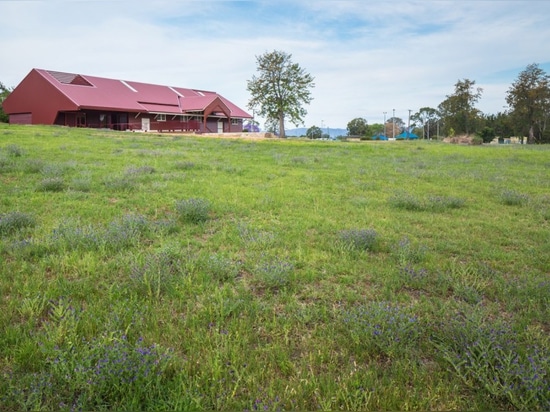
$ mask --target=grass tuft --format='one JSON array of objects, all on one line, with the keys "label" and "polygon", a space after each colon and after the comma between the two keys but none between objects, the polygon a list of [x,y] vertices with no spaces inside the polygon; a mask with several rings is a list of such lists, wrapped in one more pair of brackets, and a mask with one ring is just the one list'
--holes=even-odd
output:
[{"label": "grass tuft", "polygon": [[500,200],[504,205],[511,206],[521,206],[527,204],[529,201],[529,196],[514,190],[505,190],[500,193]]},{"label": "grass tuft", "polygon": [[50,177],[42,180],[39,184],[37,190],[45,192],[60,192],[64,190],[66,186],[63,178],[59,177]]},{"label": "grass tuft", "polygon": [[550,352],[538,346],[524,346],[519,344],[518,335],[506,321],[486,322],[482,320],[479,313],[475,313],[448,319],[446,323],[441,325],[433,339],[438,352],[465,384],[473,388],[482,388],[487,394],[504,402],[509,402],[518,410],[550,410]]},{"label": "grass tuft", "polygon": [[344,248],[349,249],[362,250],[375,250],[378,242],[378,236],[377,232],[373,229],[346,229],[348,230],[343,230],[338,233],[338,241],[342,244]]},{"label": "grass tuft", "polygon": [[36,225],[36,221],[34,217],[26,213],[16,211],[3,214],[0,214],[0,236],[10,235],[22,229],[27,228],[33,227]]},{"label": "grass tuft", "polygon": [[206,221],[209,219],[209,215],[211,208],[210,202],[208,200],[200,198],[190,198],[188,199],[183,199],[176,202],[175,208],[178,216],[181,221],[189,223],[201,223]]},{"label": "grass tuft", "polygon": [[442,212],[446,210],[463,208],[465,200],[457,197],[443,196],[433,196],[421,197],[406,193],[398,193],[389,198],[389,203],[392,207],[409,211],[419,211]]}]

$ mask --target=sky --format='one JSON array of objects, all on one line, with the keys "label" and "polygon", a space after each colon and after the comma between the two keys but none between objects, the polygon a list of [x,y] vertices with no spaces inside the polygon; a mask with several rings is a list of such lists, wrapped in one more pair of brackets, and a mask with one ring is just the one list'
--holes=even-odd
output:
[{"label": "sky", "polygon": [[173,86],[215,91],[252,114],[248,106],[247,81],[257,74],[257,56],[276,50],[290,53],[293,61],[314,77],[313,100],[306,108],[305,127],[344,128],[353,118],[365,118],[369,124],[380,123],[394,115],[406,121],[410,110],[413,114],[423,107],[437,107],[453,90],[458,80],[471,79],[484,91],[476,107],[486,114],[494,114],[506,110],[506,92],[528,64],[536,63],[550,74],[550,0],[421,0],[415,1],[389,0],[283,0],[261,1],[191,0],[0,0],[0,82],[9,87],[16,86],[33,68],[37,68]]}]

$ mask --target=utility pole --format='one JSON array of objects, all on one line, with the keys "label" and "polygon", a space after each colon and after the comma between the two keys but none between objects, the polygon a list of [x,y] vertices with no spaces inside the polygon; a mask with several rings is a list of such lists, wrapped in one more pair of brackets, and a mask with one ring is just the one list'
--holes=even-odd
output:
[{"label": "utility pole", "polygon": [[409,109],[408,112],[409,113],[408,116],[408,120],[407,135],[407,139],[411,138],[410,137],[410,123],[411,109]]},{"label": "utility pole", "polygon": [[393,113],[392,122],[393,126],[392,127],[392,138],[395,138],[395,109],[393,109]]}]

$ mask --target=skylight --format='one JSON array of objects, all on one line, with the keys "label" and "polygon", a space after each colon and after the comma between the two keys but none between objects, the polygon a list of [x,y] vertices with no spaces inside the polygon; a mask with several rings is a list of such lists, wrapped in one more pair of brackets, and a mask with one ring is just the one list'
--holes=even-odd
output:
[{"label": "skylight", "polygon": [[131,86],[126,82],[122,80],[120,80],[120,82],[132,91],[137,93],[138,91],[134,88]]},{"label": "skylight", "polygon": [[179,96],[182,97],[184,97],[183,94],[182,94],[172,87],[169,87],[170,91],[171,90]]}]

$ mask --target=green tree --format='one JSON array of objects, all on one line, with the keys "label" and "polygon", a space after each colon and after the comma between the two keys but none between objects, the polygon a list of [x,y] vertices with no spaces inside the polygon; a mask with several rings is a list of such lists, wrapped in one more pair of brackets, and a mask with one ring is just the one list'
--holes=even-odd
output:
[{"label": "green tree", "polygon": [[259,115],[266,117],[266,123],[272,127],[277,123],[280,137],[285,137],[285,118],[297,126],[303,123],[303,119],[307,113],[304,106],[312,101],[311,90],[314,86],[314,78],[296,63],[291,60],[292,55],[284,52],[275,50],[256,57],[257,63],[258,76],[253,76],[251,80],[247,81],[247,89],[252,95],[247,107],[258,110]]},{"label": "green tree", "polygon": [[481,112],[474,107],[481,97],[483,90],[481,87],[474,88],[476,82],[468,79],[459,80],[455,85],[455,92],[451,95],[447,95],[445,100],[439,106],[439,112],[448,130],[453,129],[458,134],[469,134],[474,131],[481,116]]},{"label": "green tree", "polygon": [[385,125],[385,135],[389,138],[394,138],[402,132],[405,126],[405,123],[401,118],[397,117],[392,117],[387,120],[387,121]]},{"label": "green tree", "polygon": [[536,64],[530,64],[521,72],[516,80],[507,92],[506,101],[510,108],[512,117],[515,123],[519,128],[522,136],[528,134],[528,143],[534,143],[541,142],[546,128],[547,122],[550,116],[550,76]]},{"label": "green tree", "polygon": [[311,126],[306,132],[306,137],[310,139],[318,139],[322,138],[323,134],[321,129],[320,128],[316,126]]},{"label": "green tree", "polygon": [[483,143],[490,143],[496,137],[496,133],[494,129],[492,127],[486,126],[478,133],[478,134],[481,139],[482,139]]},{"label": "green tree", "polygon": [[500,112],[495,115],[493,114],[485,116],[484,119],[485,126],[495,131],[495,137],[508,138],[514,135],[513,120],[509,114],[505,112]]},{"label": "green tree", "polygon": [[367,135],[369,131],[369,127],[366,119],[362,118],[356,118],[348,122],[347,126],[348,136],[365,136]]},{"label": "green tree", "polygon": [[4,112],[2,105],[3,102],[9,95],[13,90],[13,88],[9,88],[5,86],[1,81],[0,84],[0,122],[6,122],[6,124],[9,120],[9,116]]},{"label": "green tree", "polygon": [[416,113],[411,116],[411,120],[419,126],[422,130],[423,138],[431,139],[429,138],[435,134],[436,130],[435,130],[438,118],[438,112],[436,109],[429,107],[423,107]]}]

